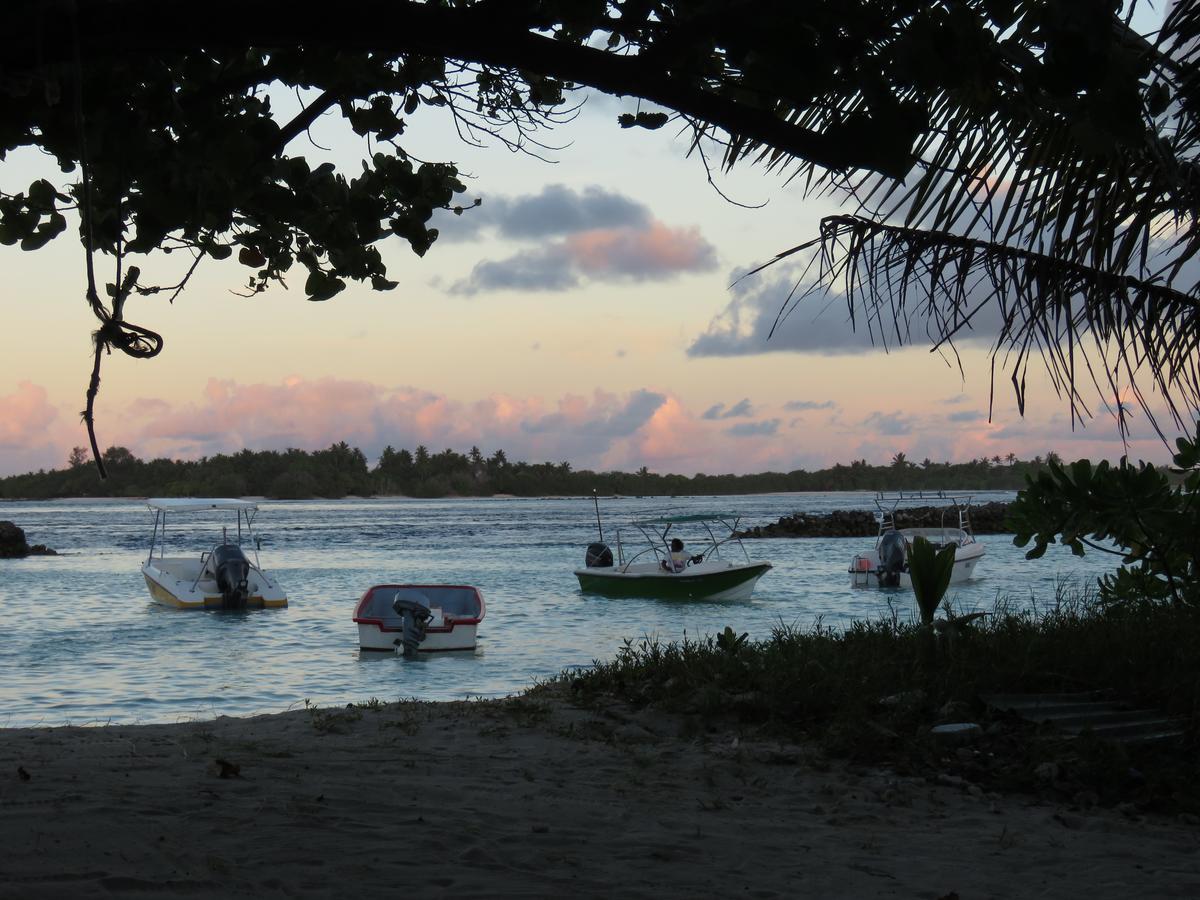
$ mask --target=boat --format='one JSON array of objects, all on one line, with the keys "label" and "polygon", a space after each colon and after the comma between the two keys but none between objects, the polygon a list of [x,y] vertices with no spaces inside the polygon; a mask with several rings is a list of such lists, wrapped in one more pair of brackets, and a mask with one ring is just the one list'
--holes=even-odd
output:
[{"label": "boat", "polygon": [[[149,557],[141,569],[153,600],[164,605],[184,609],[226,609],[282,608],[287,606],[287,597],[279,584],[262,570],[258,557],[260,540],[254,536],[251,526],[259,508],[254,501],[216,498],[157,498],[147,500],[147,507],[156,513]],[[220,538],[209,549],[185,556],[166,556],[167,517],[185,513],[200,513],[214,510],[235,513],[237,533],[230,535],[228,526],[221,527]],[[243,549],[244,545],[251,547],[253,562]]]},{"label": "boat", "polygon": [[[586,548],[585,567],[574,571],[582,592],[616,598],[635,597],[686,600],[748,600],[759,578],[772,568],[771,562],[751,559],[737,534],[740,517],[721,513],[702,513],[657,516],[636,521],[616,531],[616,556],[604,540],[597,503],[597,523],[601,539]],[[686,553],[671,547],[680,545],[679,535],[689,534]]]},{"label": "boat", "polygon": [[[875,495],[879,532],[874,549],[854,556],[849,567],[850,584],[854,587],[894,587],[911,589],[912,585],[908,570],[908,549],[916,536],[930,540],[936,551],[952,545],[956,550],[950,581],[951,585],[971,578],[985,551],[985,546],[974,539],[970,523],[971,495],[950,495],[943,492],[880,492]],[[941,507],[940,525],[932,526],[896,528],[897,509],[916,505]]]},{"label": "boat", "polygon": [[476,587],[460,585],[384,584],[370,587],[361,597],[354,611],[353,620],[358,625],[360,649],[366,651],[394,651],[409,655],[432,652],[471,650],[476,648],[478,626],[485,614],[485,604],[481,593]]}]

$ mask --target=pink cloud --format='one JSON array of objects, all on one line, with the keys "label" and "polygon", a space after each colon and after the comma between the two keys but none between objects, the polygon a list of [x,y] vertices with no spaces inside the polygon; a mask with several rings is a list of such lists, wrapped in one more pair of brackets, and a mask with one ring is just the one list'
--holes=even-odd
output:
[{"label": "pink cloud", "polygon": [[683,271],[700,271],[712,268],[716,261],[713,247],[701,235],[697,228],[672,228],[656,221],[643,228],[596,229],[570,236],[564,242],[564,249],[582,271],[592,277],[601,277],[614,273],[648,277]]},{"label": "pink cloud", "polygon": [[584,280],[618,282],[668,279],[682,273],[713,270],[717,264],[716,249],[694,228],[674,228],[652,220],[649,224],[591,229],[573,234],[560,241],[548,242],[500,260],[482,260],[474,266],[469,276],[454,283],[449,289],[453,293],[468,295],[501,290],[540,291],[564,291],[577,286]]},{"label": "pink cloud", "polygon": [[[706,419],[671,392],[642,389],[620,394],[597,390],[590,395],[566,394],[553,398],[495,393],[468,403],[414,386],[390,387],[357,380],[288,378],[276,384],[243,384],[227,379],[211,379],[194,402],[181,404],[145,397],[123,409],[104,414],[102,441],[125,446],[141,458],[188,458],[253,449],[320,449],[343,439],[373,459],[386,447],[467,450],[475,445],[488,454],[503,448],[511,461],[568,461],[577,469],[636,471],[640,467],[679,474],[811,470],[861,457],[885,465],[900,450],[917,463],[926,456],[938,462],[1016,453],[1027,459],[1055,448],[1065,459],[1118,457],[1123,448],[1102,425],[1072,436],[1068,423],[1053,418],[989,424],[984,419],[949,421],[944,411],[904,413],[904,428],[877,428],[860,416],[842,421],[834,410],[821,421],[782,422],[784,409],[754,402],[755,415],[735,430],[727,421]],[[87,442],[73,415],[50,404],[43,389],[23,381],[14,393],[0,398],[0,475],[63,466],[71,446]],[[1169,456],[1159,442],[1140,438],[1130,446],[1130,456],[1162,462]]]},{"label": "pink cloud", "polygon": [[48,403],[45,389],[28,381],[20,381],[15,393],[0,397],[0,447],[23,447],[42,438],[46,429],[58,416],[57,410]]},{"label": "pink cloud", "polygon": [[20,381],[13,393],[0,396],[0,475],[17,474],[43,468],[64,467],[72,447],[87,443],[86,433],[73,411],[65,414],[48,401],[47,390],[28,381]]}]

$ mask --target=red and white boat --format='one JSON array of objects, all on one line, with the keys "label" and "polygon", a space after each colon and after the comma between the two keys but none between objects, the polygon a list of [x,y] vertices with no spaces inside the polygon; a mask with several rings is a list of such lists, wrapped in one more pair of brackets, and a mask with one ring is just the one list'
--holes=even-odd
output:
[{"label": "red and white boat", "polygon": [[358,624],[360,648],[365,651],[393,651],[406,653],[475,650],[478,625],[485,615],[485,604],[480,591],[473,586],[446,585],[386,584],[371,587],[363,594],[356,607],[352,621]]}]

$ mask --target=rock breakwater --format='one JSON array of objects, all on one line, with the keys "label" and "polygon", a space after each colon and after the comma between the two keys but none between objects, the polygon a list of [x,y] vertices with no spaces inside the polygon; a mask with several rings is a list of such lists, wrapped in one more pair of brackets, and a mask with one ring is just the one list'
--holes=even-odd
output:
[{"label": "rock breakwater", "polygon": [[[826,514],[797,513],[782,518],[776,523],[751,528],[738,534],[743,538],[798,537],[873,537],[877,535],[879,526],[874,512],[865,510],[839,510]],[[1012,533],[1005,521],[1009,502],[993,501],[971,508],[970,518],[973,533],[977,535]],[[953,509],[947,512],[945,507],[924,506],[901,509],[897,516],[897,527],[940,527],[943,523],[956,528],[957,522]]]},{"label": "rock breakwater", "polygon": [[25,534],[23,530],[10,521],[0,521],[0,558],[19,558],[31,555],[57,555],[55,551],[41,544],[30,546],[27,542]]}]

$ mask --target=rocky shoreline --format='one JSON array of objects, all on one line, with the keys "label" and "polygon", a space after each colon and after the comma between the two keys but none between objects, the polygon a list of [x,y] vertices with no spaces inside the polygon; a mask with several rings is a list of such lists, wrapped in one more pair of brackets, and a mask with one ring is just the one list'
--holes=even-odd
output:
[{"label": "rocky shoreline", "polygon": [[0,558],[20,558],[31,555],[57,555],[56,551],[41,544],[29,545],[23,530],[10,521],[0,521]]},{"label": "rocky shoreline", "polygon": [[[738,533],[740,538],[811,537],[875,537],[878,533],[879,527],[875,512],[864,510],[840,510],[825,514],[795,513],[767,526],[757,526]],[[1005,523],[1009,502],[992,501],[971,508],[970,519],[974,535],[1004,534],[1013,532]],[[898,527],[940,527],[946,507],[925,506],[904,508],[898,517]],[[952,509],[943,522],[948,526],[958,526]]]}]

